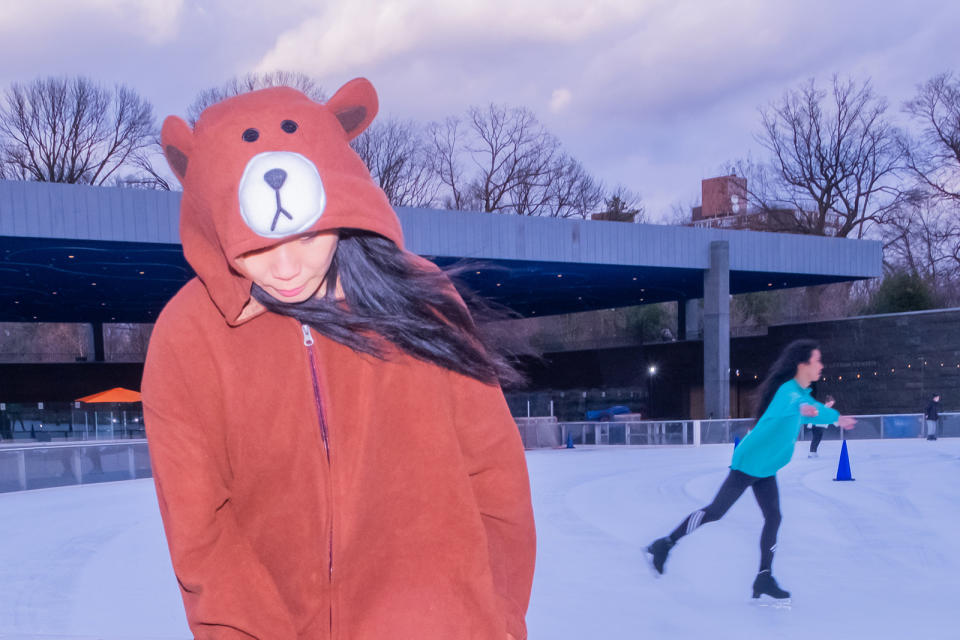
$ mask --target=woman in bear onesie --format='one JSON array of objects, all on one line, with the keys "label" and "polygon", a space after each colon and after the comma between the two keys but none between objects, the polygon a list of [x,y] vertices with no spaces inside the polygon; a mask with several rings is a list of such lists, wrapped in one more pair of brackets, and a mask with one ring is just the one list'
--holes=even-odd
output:
[{"label": "woman in bear onesie", "polygon": [[198,639],[523,640],[535,555],[534,527],[523,447],[497,381],[509,365],[484,347],[469,313],[447,278],[434,265],[404,250],[399,220],[349,142],[374,119],[378,98],[369,82],[357,78],[322,105],[287,87],[267,89],[230,98],[205,110],[193,129],[176,116],[164,121],[162,140],[167,160],[183,185],[180,230],[185,256],[197,275],[165,307],[152,334],[143,382],[143,402],[157,494],[173,564],[191,629]]}]

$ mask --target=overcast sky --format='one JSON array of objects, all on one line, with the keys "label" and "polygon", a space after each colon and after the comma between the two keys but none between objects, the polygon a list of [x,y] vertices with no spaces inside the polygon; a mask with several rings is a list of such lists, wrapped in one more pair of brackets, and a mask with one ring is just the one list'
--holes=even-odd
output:
[{"label": "overcast sky", "polygon": [[0,5],[0,86],[41,76],[83,74],[101,82],[126,82],[154,104],[159,120],[172,112],[182,116],[199,91],[250,71],[289,69],[315,76],[329,95],[353,76],[368,76],[380,93],[381,114],[426,121],[463,113],[468,106],[492,102],[529,108],[596,177],[640,192],[653,219],[667,215],[673,202],[687,205],[699,198],[700,179],[716,176],[726,161],[757,152],[758,108],[809,77],[828,83],[833,73],[871,79],[896,113],[920,82],[941,71],[960,70],[960,2],[949,0],[698,0],[206,0],[4,0]]}]

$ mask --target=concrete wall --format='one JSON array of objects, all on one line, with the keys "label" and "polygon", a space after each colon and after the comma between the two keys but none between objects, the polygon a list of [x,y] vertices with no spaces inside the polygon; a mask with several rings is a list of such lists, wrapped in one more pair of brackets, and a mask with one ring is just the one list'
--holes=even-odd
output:
[{"label": "concrete wall", "polygon": [[[499,328],[528,341],[537,351],[553,353],[634,346],[647,341],[670,340],[678,334],[676,303],[660,303],[662,304],[625,307],[542,317],[532,317],[498,323]],[[669,329],[669,336],[664,338],[663,329]]]},{"label": "concrete wall", "polygon": [[36,363],[92,361],[94,351],[92,330],[90,324],[52,323],[0,323],[0,363]]},{"label": "concrete wall", "polygon": [[[731,342],[731,416],[747,417],[753,412],[751,395],[782,348],[792,340],[809,337],[819,341],[823,354],[825,379],[817,384],[818,395],[834,394],[842,412],[863,414],[919,412],[932,392],[940,392],[942,411],[960,410],[960,308],[934,311],[862,317],[842,320],[772,326],[765,336],[734,338]],[[700,340],[548,354],[544,363],[531,368],[531,388],[538,391],[596,389],[607,387],[649,389],[648,366],[654,364],[658,369],[652,383],[650,410],[654,417],[702,417],[703,346]]]},{"label": "concrete wall", "polygon": [[[941,392],[943,410],[960,410],[960,308],[820,322],[772,326],[766,335],[731,340],[731,415],[750,415],[749,396],[781,348],[791,340],[808,337],[821,341],[827,380],[819,383],[818,393],[836,395],[842,411],[854,413],[907,413],[921,410],[929,393]],[[655,417],[702,417],[702,341],[641,344],[639,339],[616,334],[626,321],[613,315],[596,323],[597,316],[587,317],[572,335],[574,340],[588,345],[592,328],[602,336],[586,349],[547,353],[545,362],[531,367],[531,390],[545,392],[549,390],[636,389],[653,395],[650,409]],[[105,325],[105,353],[110,364],[92,366],[91,326],[23,323],[0,323],[0,401],[37,401],[76,397],[112,386],[139,386],[139,373],[152,325]],[[543,322],[574,322],[548,318],[522,326],[543,328]],[[657,365],[657,373],[651,383],[647,367]],[[602,340],[620,340],[614,347],[602,344]],[[73,364],[77,357],[88,357],[88,363]],[[563,334],[554,332],[552,341]]]},{"label": "concrete wall", "polygon": [[154,324],[137,324],[129,323],[127,324],[103,324],[104,340],[104,354],[106,362],[119,362],[144,363],[150,338]]},{"label": "concrete wall", "polygon": [[[71,323],[0,323],[0,363],[58,363],[91,362],[95,361],[94,352],[93,326],[89,324]],[[143,363],[153,324],[103,324],[104,344],[104,361],[109,362],[120,362]]]}]

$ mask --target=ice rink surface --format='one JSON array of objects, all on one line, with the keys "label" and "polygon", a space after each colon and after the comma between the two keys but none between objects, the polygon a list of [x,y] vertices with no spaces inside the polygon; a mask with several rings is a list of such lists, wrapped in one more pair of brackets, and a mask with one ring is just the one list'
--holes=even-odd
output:
[{"label": "ice rink surface", "polygon": [[[960,439],[849,442],[854,482],[834,482],[840,442],[823,442],[820,459],[806,459],[806,443],[800,443],[793,461],[779,475],[783,517],[773,575],[794,595],[790,610],[756,607],[748,596],[759,558],[760,513],[749,490],[722,521],[706,525],[674,547],[663,577],[655,579],[644,561],[643,546],[669,531],[689,512],[709,502],[725,476],[733,445],[712,445],[699,448],[589,447],[528,452],[538,531],[538,563],[528,622],[531,640],[608,640],[646,638],[775,639],[960,639],[956,614],[960,588]],[[0,494],[0,639],[134,640],[190,638],[167,553],[151,479]]]}]

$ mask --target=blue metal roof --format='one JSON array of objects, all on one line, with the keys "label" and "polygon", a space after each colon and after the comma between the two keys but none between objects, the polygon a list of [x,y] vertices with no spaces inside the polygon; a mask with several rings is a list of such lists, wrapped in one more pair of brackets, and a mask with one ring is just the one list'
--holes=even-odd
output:
[{"label": "blue metal roof", "polygon": [[[514,309],[522,315],[543,315],[703,297],[703,270],[709,267],[709,242],[722,239],[730,242],[730,290],[732,294],[877,277],[881,274],[881,246],[879,242],[757,232],[526,217],[420,209],[400,209],[407,248],[444,266],[466,259],[471,265],[462,277],[466,284],[482,295]],[[164,304],[192,275],[179,247],[179,193],[0,180],[0,321],[152,322]]]}]

